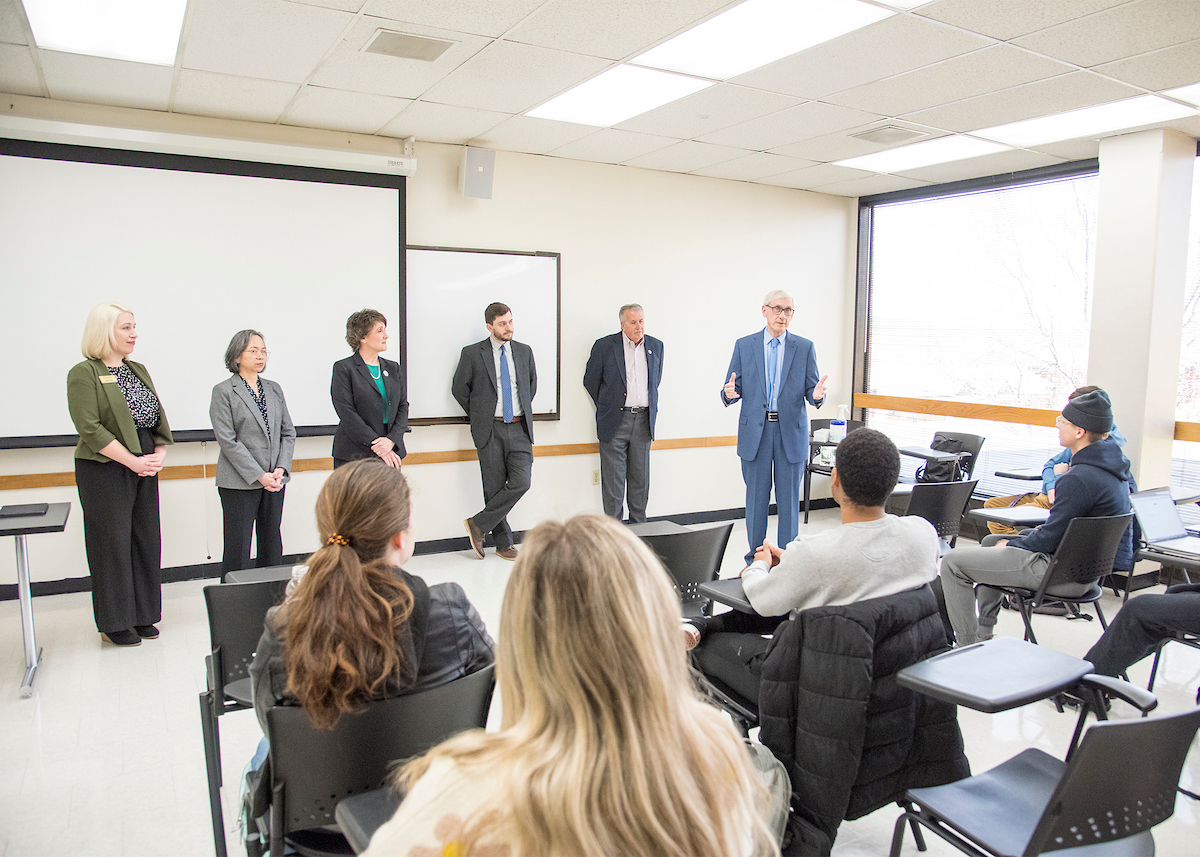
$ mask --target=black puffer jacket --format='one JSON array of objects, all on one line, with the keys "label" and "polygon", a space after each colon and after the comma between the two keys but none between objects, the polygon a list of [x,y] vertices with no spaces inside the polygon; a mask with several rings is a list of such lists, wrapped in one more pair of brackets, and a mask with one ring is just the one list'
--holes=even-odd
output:
[{"label": "black puffer jacket", "polygon": [[841,821],[860,817],[898,799],[906,789],[943,784],[970,774],[955,706],[898,686],[895,676],[901,669],[948,647],[933,591],[927,585],[898,594],[845,605],[807,609],[779,627],[764,662],[759,702],[761,740],[784,763],[792,780],[795,831],[801,838],[799,853],[828,854]]}]

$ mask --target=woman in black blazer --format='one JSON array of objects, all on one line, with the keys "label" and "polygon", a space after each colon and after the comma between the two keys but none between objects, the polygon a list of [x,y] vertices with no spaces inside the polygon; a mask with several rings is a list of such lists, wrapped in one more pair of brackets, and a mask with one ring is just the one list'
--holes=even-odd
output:
[{"label": "woman in black blazer", "polygon": [[332,454],[336,468],[353,460],[377,456],[390,466],[399,468],[405,455],[404,436],[408,426],[408,404],[405,381],[398,363],[380,356],[387,346],[386,318],[377,310],[363,309],[351,315],[346,322],[346,342],[356,353],[334,364],[331,385],[331,397],[340,421],[334,436]]}]

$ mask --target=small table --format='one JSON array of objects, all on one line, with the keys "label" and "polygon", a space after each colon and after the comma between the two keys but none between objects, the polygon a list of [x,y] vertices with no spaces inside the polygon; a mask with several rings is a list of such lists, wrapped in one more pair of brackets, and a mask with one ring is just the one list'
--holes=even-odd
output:
[{"label": "small table", "polygon": [[304,563],[293,564],[235,570],[225,575],[224,582],[231,583],[248,583],[268,581],[283,581],[291,579],[293,568]]},{"label": "small table", "polygon": [[1041,481],[1043,474],[1043,468],[1019,468],[1019,469],[995,471],[995,476],[1009,479],[1025,481]]},{"label": "small table", "polygon": [[986,713],[997,713],[1051,697],[1072,687],[1084,676],[1095,671],[1091,662],[1013,638],[999,637],[954,650],[906,667],[896,675],[899,684],[938,699]]},{"label": "small table", "polygon": [[718,580],[699,584],[697,588],[698,592],[716,602],[728,605],[740,612],[757,615],[756,611],[745,596],[741,577]]},{"label": "small table", "polygon": [[34,625],[27,542],[27,536],[39,533],[60,532],[64,530],[71,506],[70,502],[50,503],[45,514],[0,519],[0,536],[15,536],[18,583],[18,593],[23,635],[26,670],[19,691],[20,697],[31,697],[37,669],[41,660],[41,649],[37,646]]},{"label": "small table", "polygon": [[1200,489],[1171,486],[1169,489],[1172,499],[1176,505],[1185,505],[1200,502]]},{"label": "small table", "polygon": [[960,460],[970,454],[965,452],[960,453],[940,451],[925,447],[904,447],[899,449],[900,453],[908,456],[920,458],[928,462],[951,462],[955,463],[954,481],[958,481],[961,475]]},{"label": "small table", "polygon": [[394,816],[403,798],[403,794],[390,787],[385,787],[375,790],[346,797],[339,801],[335,809],[335,817],[340,828],[356,854],[364,852],[376,830]]},{"label": "small table", "polygon": [[628,529],[633,533],[639,536],[666,535],[690,532],[692,528],[667,520],[628,524]]},{"label": "small table", "polygon": [[981,520],[999,523],[1018,528],[1025,527],[1035,527],[1045,522],[1049,516],[1049,510],[1034,506],[1017,506],[1013,507],[979,508],[968,511],[968,516]]}]

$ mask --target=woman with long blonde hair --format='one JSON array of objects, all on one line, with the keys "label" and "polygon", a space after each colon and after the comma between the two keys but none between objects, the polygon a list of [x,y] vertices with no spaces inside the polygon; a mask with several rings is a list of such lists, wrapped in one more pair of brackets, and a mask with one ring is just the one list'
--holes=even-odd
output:
[{"label": "woman with long blonde hair", "polygon": [[679,602],[656,556],[623,526],[604,516],[579,516],[565,523],[544,522],[526,536],[503,599],[496,672],[503,706],[501,733],[472,732],[452,738],[402,770],[399,781],[410,789],[395,816],[378,830],[367,853],[374,856],[443,854],[521,857],[552,855],[691,855],[697,857],[779,853],[758,806],[768,804],[768,792],[757,783],[750,757],[727,717],[697,698],[679,633]]}]

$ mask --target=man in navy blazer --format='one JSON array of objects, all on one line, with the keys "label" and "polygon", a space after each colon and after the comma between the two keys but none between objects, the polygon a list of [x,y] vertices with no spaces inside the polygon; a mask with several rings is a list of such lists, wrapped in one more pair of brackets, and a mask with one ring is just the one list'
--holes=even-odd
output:
[{"label": "man in navy blazer", "polygon": [[644,311],[639,304],[627,304],[619,310],[621,332],[600,338],[594,344],[585,369],[583,384],[596,406],[596,420],[601,462],[602,501],[605,514],[622,520],[627,490],[630,522],[645,522],[648,498],[650,451],[658,405],[658,391],[663,365],[663,346],[660,340],[644,335]]},{"label": "man in navy blazer", "polygon": [[814,345],[810,340],[785,332],[794,314],[794,300],[786,291],[774,290],[765,295],[762,308],[766,329],[737,340],[721,397],[726,407],[741,400],[737,448],[746,485],[746,515],[749,549],[745,557],[749,565],[758,549],[765,542],[772,481],[778,510],[778,545],[783,548],[797,537],[799,522],[799,498],[802,470],[808,458],[809,435],[806,401],[818,409],[824,401],[826,376],[818,377]]},{"label": "man in navy blazer", "polygon": [[498,557],[515,561],[517,552],[506,516],[530,487],[533,455],[532,403],[537,387],[536,370],[531,347],[513,340],[513,317],[509,306],[495,301],[485,309],[484,317],[490,336],[481,342],[463,347],[452,383],[452,394],[469,417],[472,439],[477,449],[482,478],[485,508],[463,522],[477,558],[484,558],[484,535],[491,531]]}]

